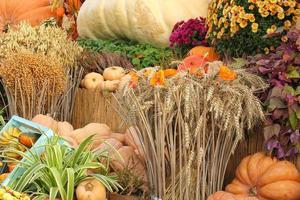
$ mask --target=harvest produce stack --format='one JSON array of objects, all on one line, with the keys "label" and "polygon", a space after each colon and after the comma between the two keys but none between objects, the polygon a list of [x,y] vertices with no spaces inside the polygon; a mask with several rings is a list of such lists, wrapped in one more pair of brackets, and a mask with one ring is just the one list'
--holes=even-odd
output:
[{"label": "harvest produce stack", "polygon": [[133,0],[0,0],[0,103],[3,107],[0,112],[0,181],[4,185],[0,189],[0,199],[72,200],[268,200],[300,200],[300,138],[300,3],[296,0]]}]

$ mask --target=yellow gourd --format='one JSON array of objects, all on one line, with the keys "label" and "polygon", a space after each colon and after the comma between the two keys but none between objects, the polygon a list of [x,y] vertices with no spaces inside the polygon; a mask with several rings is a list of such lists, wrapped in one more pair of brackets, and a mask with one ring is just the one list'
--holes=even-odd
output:
[{"label": "yellow gourd", "polygon": [[92,178],[94,179],[89,179],[81,182],[77,187],[76,190],[76,194],[77,200],[106,200],[106,190],[104,186],[101,182],[96,179]]}]

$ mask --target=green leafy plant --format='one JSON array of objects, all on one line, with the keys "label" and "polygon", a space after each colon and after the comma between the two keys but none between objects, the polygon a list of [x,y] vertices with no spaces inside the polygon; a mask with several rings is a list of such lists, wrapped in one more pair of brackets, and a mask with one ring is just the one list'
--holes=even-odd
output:
[{"label": "green leafy plant", "polygon": [[146,67],[160,65],[168,65],[172,61],[173,61],[175,56],[171,49],[167,48],[157,48],[148,44],[140,44],[132,41],[114,40],[94,40],[78,39],[78,43],[85,48],[98,52],[108,52],[120,54],[124,54],[128,57],[131,62],[137,69],[141,69]]},{"label": "green leafy plant", "polygon": [[0,130],[4,127],[6,123],[3,116],[4,116],[5,112],[5,109],[4,108],[0,110]]},{"label": "green leafy plant", "polygon": [[124,195],[135,195],[140,196],[143,192],[143,188],[142,190],[143,184],[143,180],[138,175],[134,174],[134,172],[129,168],[127,167],[120,171],[118,171],[116,172],[116,176],[117,176],[119,184],[122,186],[122,190],[118,191],[119,194]]},{"label": "green leafy plant", "polygon": [[[21,176],[17,179],[10,182],[8,186],[17,191],[21,192],[25,192],[34,196],[34,199],[38,200],[42,200],[47,197],[51,200],[53,200],[58,197],[62,200],[73,200],[75,187],[81,182],[92,177],[97,179],[110,191],[117,190],[122,187],[117,182],[115,176],[108,175],[108,165],[104,165],[99,162],[99,159],[107,158],[107,151],[93,151],[90,149],[93,136],[91,136],[86,139],[75,149],[72,148],[65,144],[60,144],[61,142],[61,141],[58,135],[48,139],[47,144],[41,146],[36,148],[46,148],[43,154],[39,155],[36,150],[29,150],[27,154],[16,150],[15,152],[21,155],[26,161],[19,161],[21,169],[19,170],[24,170]],[[87,169],[101,169],[102,174],[88,174]]]}]

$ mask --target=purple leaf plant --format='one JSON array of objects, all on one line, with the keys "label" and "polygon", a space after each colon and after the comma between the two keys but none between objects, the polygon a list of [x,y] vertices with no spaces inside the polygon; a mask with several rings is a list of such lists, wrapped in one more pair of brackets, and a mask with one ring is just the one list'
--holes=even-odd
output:
[{"label": "purple leaf plant", "polygon": [[270,86],[268,90],[263,94],[261,94],[261,100],[263,101],[267,119],[265,123],[264,134],[266,142],[266,149],[271,152],[280,159],[283,159],[289,157],[293,157],[300,153],[300,135],[299,131],[300,125],[300,27],[295,26],[287,34],[288,41],[280,45],[274,52],[267,55],[259,55],[249,58],[249,64],[254,67],[255,72],[264,77],[268,82]]}]

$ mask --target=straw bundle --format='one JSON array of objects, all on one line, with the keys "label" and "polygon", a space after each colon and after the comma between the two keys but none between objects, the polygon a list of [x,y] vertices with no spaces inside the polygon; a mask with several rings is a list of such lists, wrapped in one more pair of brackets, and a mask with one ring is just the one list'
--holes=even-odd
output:
[{"label": "straw bundle", "polygon": [[114,96],[119,104],[119,113],[126,122],[136,127],[143,147],[148,174],[149,185],[154,199],[175,200],[197,199],[206,200],[209,195],[221,189],[223,185],[226,167],[231,155],[246,132],[263,120],[264,116],[258,99],[253,95],[253,91],[265,88],[265,84],[259,77],[240,70],[236,79],[232,81],[223,81],[214,75],[197,77],[182,73],[167,79],[162,78],[163,86],[149,87],[149,78],[140,75],[136,89],[126,87]]}]

